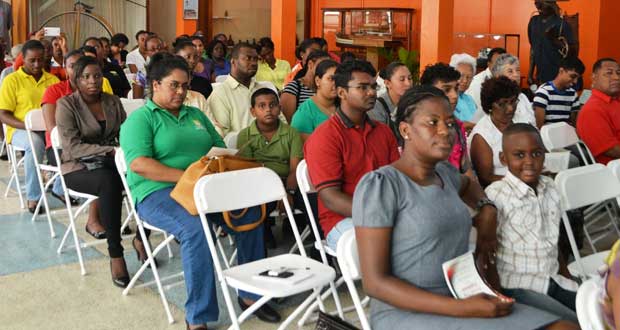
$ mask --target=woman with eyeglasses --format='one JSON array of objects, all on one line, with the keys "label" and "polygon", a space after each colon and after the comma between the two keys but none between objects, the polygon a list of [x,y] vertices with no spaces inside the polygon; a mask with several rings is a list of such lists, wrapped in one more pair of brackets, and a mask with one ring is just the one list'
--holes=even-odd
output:
[{"label": "woman with eyeglasses", "polygon": [[482,84],[481,95],[481,101],[483,110],[486,114],[474,127],[469,136],[470,154],[472,164],[478,176],[481,185],[485,187],[495,181],[501,180],[505,175],[507,171],[507,167],[500,162],[499,154],[502,150],[502,133],[507,127],[516,122],[514,119],[519,101],[519,96],[520,92],[519,87],[514,81],[506,77],[502,76],[498,78],[492,78],[486,81]]},{"label": "woman with eyeglasses", "polygon": [[[119,97],[102,92],[103,72],[96,58],[83,56],[73,64],[73,74],[71,78],[76,89],[73,93],[57,100],[55,119],[62,146],[61,172],[69,189],[98,196],[98,206],[99,218],[105,229],[109,255],[112,280],[115,286],[126,287],[130,280],[123,254],[121,239],[122,184],[114,163],[114,151],[117,146],[121,124],[125,121],[126,115]],[[134,239],[134,245],[139,254],[146,255],[142,243]]]},{"label": "woman with eyeglasses", "polygon": [[[187,167],[208,153],[212,147],[225,147],[224,142],[207,117],[198,109],[183,104],[190,84],[191,71],[187,63],[182,57],[159,52],[152,57],[147,69],[147,89],[149,93],[146,105],[134,111],[121,128],[120,144],[124,152],[128,166],[127,182],[135,200],[137,212],[143,220],[172,234],[180,241],[187,296],[185,307],[188,329],[206,329],[206,323],[217,321],[219,312],[216,295],[217,288],[212,259],[199,216],[192,215],[169,195]],[[235,237],[237,250],[237,263],[242,264],[264,258],[263,225],[246,232],[232,232],[225,224],[220,214],[209,214],[209,220],[220,225]],[[277,313],[265,304],[254,313],[261,319],[276,323],[281,319]],[[239,291],[239,305],[245,309],[261,297],[241,291]],[[256,220],[260,215],[260,207],[251,207],[239,221],[240,225],[245,220]]]}]

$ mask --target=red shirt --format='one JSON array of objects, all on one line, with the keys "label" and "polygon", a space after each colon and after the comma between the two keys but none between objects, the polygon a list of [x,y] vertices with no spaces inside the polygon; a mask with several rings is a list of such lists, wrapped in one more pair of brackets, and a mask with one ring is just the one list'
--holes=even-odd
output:
[{"label": "red shirt", "polygon": [[604,153],[614,146],[620,144],[620,101],[618,97],[614,98],[598,90],[592,89],[592,95],[580,112],[577,121],[577,132],[579,136],[586,144],[598,162],[606,165],[612,158],[605,156]]},{"label": "red shirt", "polygon": [[[67,79],[66,81],[62,81],[52,85],[47,88],[44,93],[41,101],[41,105],[46,104],[52,104],[56,105],[57,100],[65,96],[72,94],[73,92],[71,89],[70,83]],[[45,136],[46,144],[46,148],[51,147],[50,131],[46,131]]]},{"label": "red shirt", "polygon": [[[340,187],[343,192],[352,196],[359,180],[367,173],[396,161],[399,157],[397,142],[390,128],[386,125],[367,118],[363,129],[356,125],[338,108],[337,113],[318,127],[304,144],[304,153],[311,181],[318,191],[330,187]],[[346,217],[327,209],[319,197],[319,221],[325,235],[340,221]]]}]

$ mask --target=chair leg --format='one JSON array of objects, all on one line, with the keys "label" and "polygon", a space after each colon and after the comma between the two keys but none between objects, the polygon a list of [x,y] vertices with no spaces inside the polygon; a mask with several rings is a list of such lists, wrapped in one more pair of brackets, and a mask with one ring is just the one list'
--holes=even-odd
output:
[{"label": "chair leg", "polygon": [[330,288],[321,294],[319,298],[308,308],[302,317],[298,322],[298,326],[300,327],[304,326],[308,319],[316,310],[319,303],[325,300],[330,293],[333,295],[338,313],[341,318],[344,319],[344,314],[337,291],[337,288],[341,286],[344,282],[344,278],[340,277],[336,282],[330,282]]},{"label": "chair leg", "polygon": [[[75,220],[72,214],[68,215],[70,216],[71,229],[76,251],[77,253],[81,271],[81,275],[86,275],[86,272],[82,255],[81,247],[77,233],[75,224]],[[66,204],[67,202],[67,207],[70,211],[70,203],[68,199],[67,198]]]},{"label": "chair leg", "polygon": [[229,328],[228,329],[240,330],[239,324],[236,313],[230,294],[228,287],[225,281],[221,279],[219,280],[220,284],[225,301],[230,319],[231,320],[231,324]]},{"label": "chair leg", "polygon": [[[318,303],[320,305],[320,309],[324,311],[324,307],[321,301],[320,292],[320,288],[315,288],[311,294],[300,304],[286,320],[284,320],[278,328],[278,330],[282,330],[286,329],[293,320],[306,308],[306,314],[308,310],[309,310]],[[314,300],[315,300],[312,306],[308,307],[308,305]],[[299,321],[298,324],[299,326]]]}]

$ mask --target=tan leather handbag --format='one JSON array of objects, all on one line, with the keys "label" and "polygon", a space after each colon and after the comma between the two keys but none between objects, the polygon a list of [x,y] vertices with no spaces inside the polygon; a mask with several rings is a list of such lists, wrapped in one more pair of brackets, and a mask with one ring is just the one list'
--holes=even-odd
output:
[{"label": "tan leather handbag", "polygon": [[[250,159],[237,156],[224,155],[222,156],[209,157],[205,156],[190,165],[185,171],[170,194],[170,196],[188,211],[191,215],[199,215],[195,204],[193,194],[194,186],[201,177],[206,175],[225,172],[264,166],[262,164]],[[227,225],[232,229],[239,232],[252,230],[260,225],[266,219],[266,206],[264,203],[261,207],[261,215],[259,219],[250,223],[237,226],[233,224],[233,220],[239,219],[247,213],[247,208],[235,215],[231,212],[223,212],[223,218]]]}]

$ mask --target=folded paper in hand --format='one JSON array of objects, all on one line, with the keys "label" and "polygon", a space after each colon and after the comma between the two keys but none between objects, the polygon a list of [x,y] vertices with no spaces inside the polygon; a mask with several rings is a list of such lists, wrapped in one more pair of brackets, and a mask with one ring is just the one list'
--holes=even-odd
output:
[{"label": "folded paper in hand", "polygon": [[477,269],[472,251],[463,255],[445,262],[442,265],[444,276],[448,286],[453,296],[458,299],[463,299],[482,293],[494,296],[498,296],[483,279],[480,275]]},{"label": "folded paper in hand", "polygon": [[228,155],[235,155],[237,154],[239,150],[237,149],[230,148],[212,147],[206,156],[208,157],[212,157]]}]

